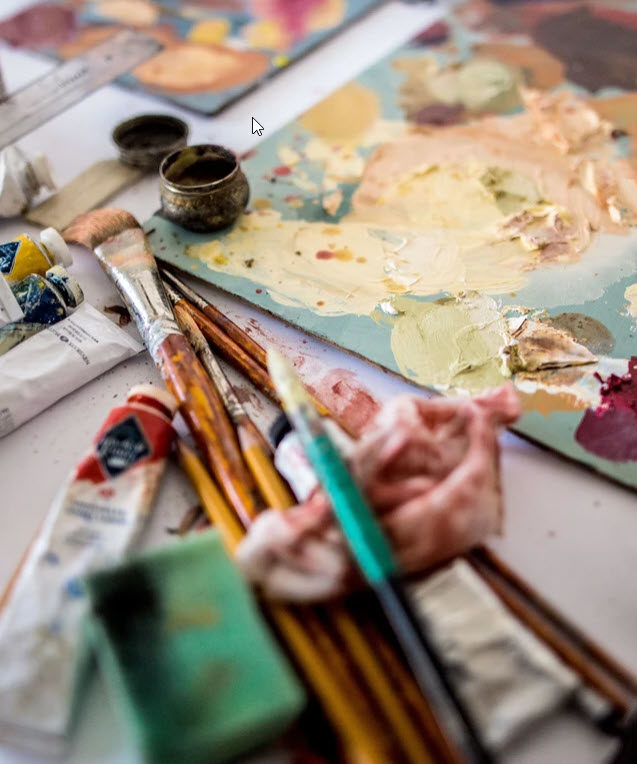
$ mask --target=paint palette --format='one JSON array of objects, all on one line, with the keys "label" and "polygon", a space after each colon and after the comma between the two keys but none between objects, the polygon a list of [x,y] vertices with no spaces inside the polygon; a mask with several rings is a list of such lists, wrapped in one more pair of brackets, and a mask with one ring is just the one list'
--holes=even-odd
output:
[{"label": "paint palette", "polygon": [[242,165],[253,187],[251,209],[228,232],[196,236],[155,215],[146,225],[157,256],[319,337],[426,388],[450,395],[474,394],[510,379],[520,393],[525,412],[515,430],[628,486],[637,487],[637,363],[634,337],[637,326],[637,81],[637,3],[490,3],[479,0],[458,6],[445,22],[436,24],[264,142]]},{"label": "paint palette", "polygon": [[14,45],[44,51],[62,58],[75,56],[123,27],[134,27],[155,37],[165,46],[162,52],[120,79],[121,83],[173,101],[184,107],[207,114],[218,111],[377,5],[382,0],[309,0],[305,3],[277,0],[59,0],[34,6],[0,23],[0,38]]}]

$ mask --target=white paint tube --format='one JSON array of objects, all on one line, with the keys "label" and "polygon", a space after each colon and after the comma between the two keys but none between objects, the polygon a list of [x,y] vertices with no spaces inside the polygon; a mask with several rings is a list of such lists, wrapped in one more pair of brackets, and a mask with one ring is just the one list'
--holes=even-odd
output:
[{"label": "white paint tube", "polygon": [[88,303],[82,303],[72,315],[33,336],[0,357],[0,437],[4,436],[48,407],[64,396],[77,389],[117,364],[141,351],[143,346]]},{"label": "white paint tube", "polygon": [[451,564],[409,588],[418,611],[425,615],[431,628],[431,635],[459,690],[474,715],[490,746],[499,751],[535,723],[551,714],[576,695],[581,686],[581,679],[516,618],[509,613],[495,594],[466,561],[458,559]]},{"label": "white paint tube", "polygon": [[38,155],[31,159],[15,146],[8,146],[0,152],[0,217],[12,217],[22,214],[28,210],[33,200],[38,196],[42,189],[55,190],[55,184],[51,176],[48,160],[45,155]]},{"label": "white paint tube", "polygon": [[88,662],[88,646],[83,637],[83,621],[87,606],[82,578],[93,570],[116,563],[136,541],[150,513],[175,434],[171,422],[178,404],[171,394],[160,388],[145,384],[130,389],[126,403],[111,410],[88,451],[58,493],[16,577],[0,619],[0,742],[50,755],[60,755],[66,752]]}]

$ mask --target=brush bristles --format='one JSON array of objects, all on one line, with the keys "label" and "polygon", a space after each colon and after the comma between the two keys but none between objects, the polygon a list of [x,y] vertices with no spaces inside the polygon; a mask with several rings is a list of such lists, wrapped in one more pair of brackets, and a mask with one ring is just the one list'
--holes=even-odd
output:
[{"label": "brush bristles", "polygon": [[81,244],[90,249],[94,249],[108,239],[128,229],[141,227],[133,215],[123,209],[115,208],[101,208],[78,216],[62,234],[67,242]]}]

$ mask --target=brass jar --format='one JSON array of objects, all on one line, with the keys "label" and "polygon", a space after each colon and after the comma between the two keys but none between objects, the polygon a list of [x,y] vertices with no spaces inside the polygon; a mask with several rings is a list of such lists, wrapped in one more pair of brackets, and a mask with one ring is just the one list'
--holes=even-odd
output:
[{"label": "brass jar", "polygon": [[235,154],[222,146],[206,144],[185,147],[165,157],[160,167],[160,191],[163,215],[186,229],[198,232],[207,232],[222,229],[232,224],[246,208],[249,198],[249,185]]}]

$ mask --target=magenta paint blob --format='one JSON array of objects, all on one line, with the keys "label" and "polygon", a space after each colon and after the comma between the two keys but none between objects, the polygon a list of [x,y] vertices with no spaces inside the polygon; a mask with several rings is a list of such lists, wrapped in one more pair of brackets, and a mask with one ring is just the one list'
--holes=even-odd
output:
[{"label": "magenta paint blob", "polygon": [[30,7],[1,22],[0,23],[0,38],[15,47],[35,49],[58,46],[73,38],[77,28],[75,12],[70,8],[52,4],[44,4]]},{"label": "magenta paint blob", "polygon": [[586,411],[575,433],[576,441],[589,452],[606,459],[617,462],[637,461],[637,355],[629,360],[627,373],[622,376],[612,374],[605,380],[600,378],[602,385],[600,391],[601,401],[598,407]]}]

